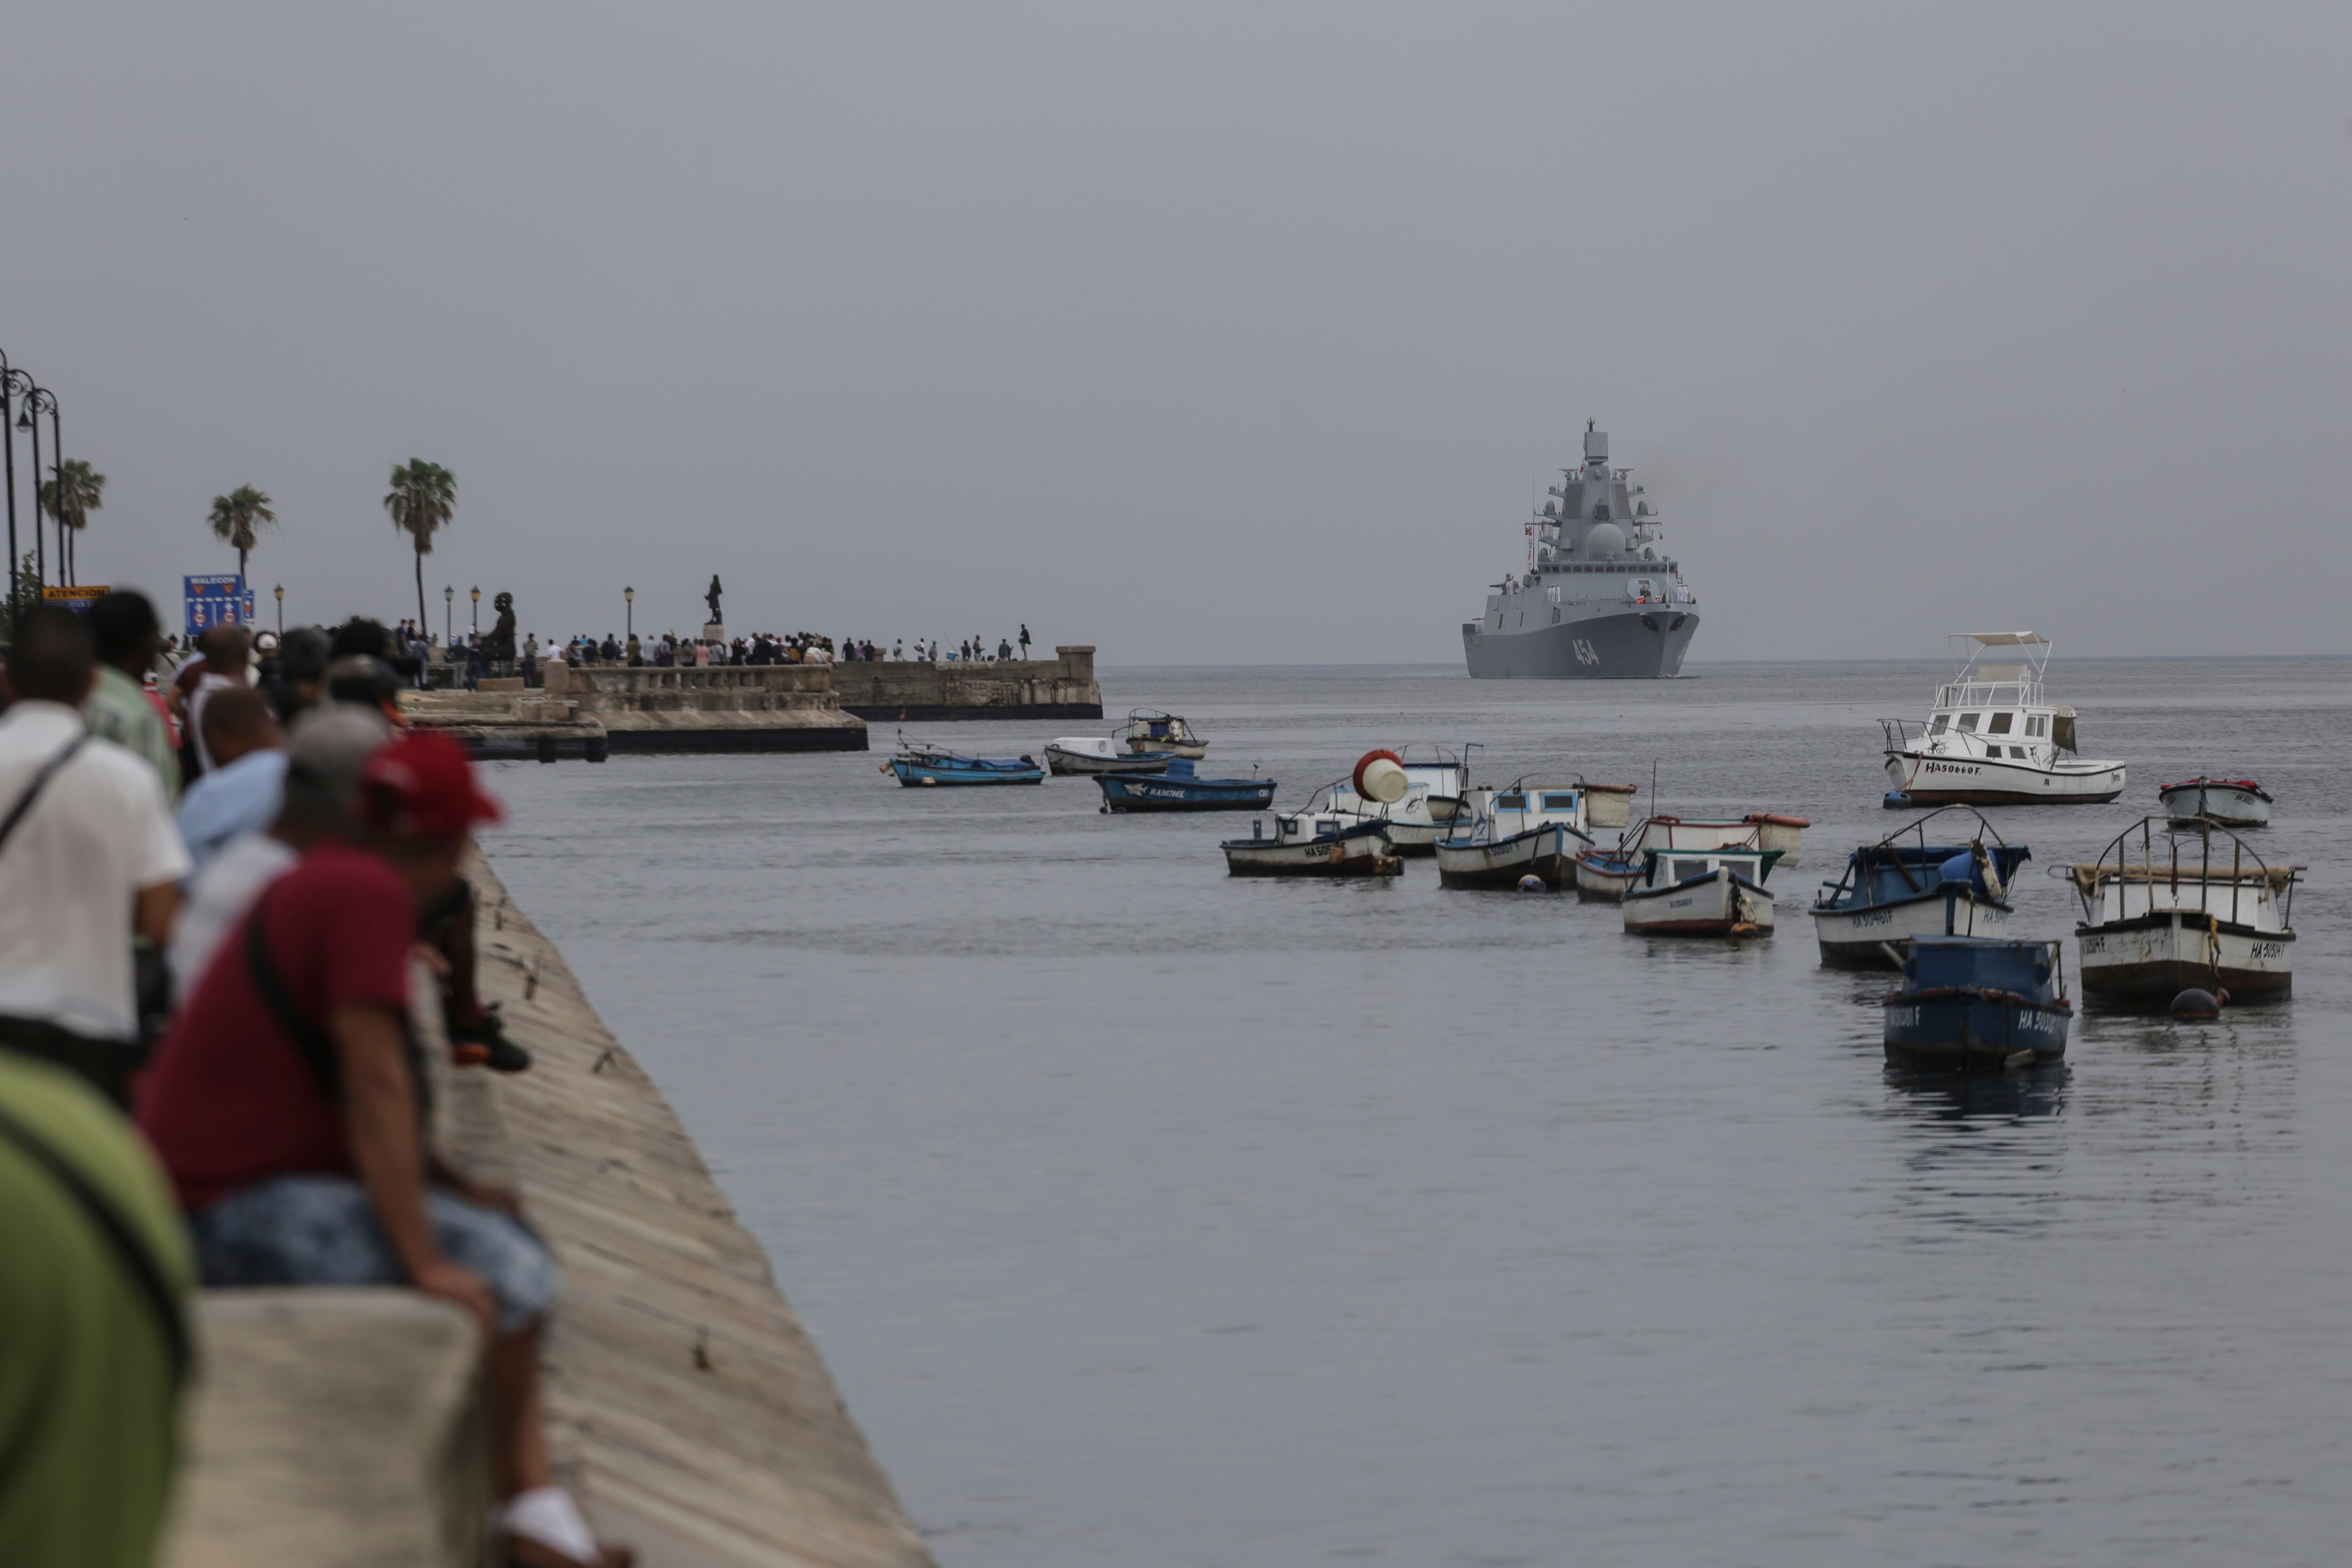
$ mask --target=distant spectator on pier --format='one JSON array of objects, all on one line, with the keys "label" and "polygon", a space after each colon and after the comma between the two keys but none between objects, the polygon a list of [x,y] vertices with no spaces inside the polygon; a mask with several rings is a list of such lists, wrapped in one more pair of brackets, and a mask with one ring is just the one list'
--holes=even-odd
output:
[{"label": "distant spectator on pier", "polygon": [[1011,660],[1013,650],[1009,641],[1001,638],[997,656],[1000,661]]},{"label": "distant spectator on pier", "polygon": [[621,647],[614,640],[609,631],[597,650],[601,662],[607,664],[616,664],[621,654]]},{"label": "distant spectator on pier", "polygon": [[642,667],[644,663],[642,644],[636,635],[632,631],[627,636],[625,646],[626,664],[630,667]]},{"label": "distant spectator on pier", "polygon": [[1029,650],[1031,643],[1031,633],[1024,622],[1020,625],[1018,641],[1020,645],[1020,657],[1024,662],[1029,659]]}]

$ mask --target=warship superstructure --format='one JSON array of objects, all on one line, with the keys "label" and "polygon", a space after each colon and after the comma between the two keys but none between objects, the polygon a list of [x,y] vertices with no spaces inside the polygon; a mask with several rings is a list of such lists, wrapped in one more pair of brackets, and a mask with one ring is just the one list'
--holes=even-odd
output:
[{"label": "warship superstructure", "polygon": [[1491,586],[1483,618],[1462,624],[1468,674],[1475,678],[1571,679],[1671,677],[1678,674],[1699,621],[1696,595],[1685,582],[1678,563],[1658,547],[1662,525],[1627,469],[1609,466],[1607,435],[1588,421],[1582,467],[1567,471],[1527,528],[1528,570]]}]

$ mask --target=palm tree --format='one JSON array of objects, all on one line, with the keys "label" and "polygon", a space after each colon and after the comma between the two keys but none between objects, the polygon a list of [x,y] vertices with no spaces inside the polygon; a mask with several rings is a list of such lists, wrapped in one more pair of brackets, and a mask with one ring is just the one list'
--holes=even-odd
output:
[{"label": "palm tree", "polygon": [[422,577],[422,558],[431,551],[433,534],[452,520],[456,496],[455,475],[440,465],[413,457],[407,464],[393,467],[390,478],[391,489],[383,502],[396,528],[410,535],[415,551],[419,628],[429,624]]},{"label": "palm tree", "polygon": [[[58,476],[39,486],[37,503],[41,510],[58,521],[68,549],[78,540],[79,533],[87,526],[87,513],[102,508],[102,494],[107,476],[94,472],[87,460],[66,460],[61,465]],[[66,581],[70,584],[75,580],[70,552],[61,565]]]},{"label": "palm tree", "polygon": [[277,523],[270,497],[253,486],[241,486],[226,497],[215,497],[208,520],[216,538],[237,549],[240,579],[245,578],[247,554],[257,544],[257,528]]}]

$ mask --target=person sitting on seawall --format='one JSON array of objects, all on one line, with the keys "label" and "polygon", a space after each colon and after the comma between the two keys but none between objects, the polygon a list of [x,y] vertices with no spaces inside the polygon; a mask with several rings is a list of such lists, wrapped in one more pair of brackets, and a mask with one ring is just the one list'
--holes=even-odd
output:
[{"label": "person sitting on seawall", "polygon": [[233,839],[264,829],[277,811],[287,764],[283,732],[261,691],[247,686],[215,693],[204,708],[205,743],[216,766],[192,786],[181,802],[177,822],[196,874]]},{"label": "person sitting on seawall", "polygon": [[447,896],[473,826],[499,818],[459,745],[440,732],[410,730],[372,756],[362,769],[357,801],[362,844],[324,838],[266,891],[226,938],[141,1087],[140,1124],[161,1156],[187,1214],[200,1275],[212,1287],[404,1284],[469,1312],[485,1330],[493,1475],[508,1561],[532,1568],[619,1568],[632,1555],[597,1542],[570,1495],[555,1483],[547,1447],[538,1361],[540,1338],[561,1289],[554,1256],[515,1213],[513,1197],[475,1183],[435,1155],[423,1138],[422,1081],[408,1028],[408,956],[416,917]]},{"label": "person sitting on seawall", "polygon": [[144,936],[157,953],[167,947],[189,862],[155,768],[111,741],[90,737],[79,711],[96,678],[95,640],[80,617],[51,606],[34,606],[24,614],[0,684],[11,705],[0,718],[0,1047],[51,1060],[83,1074],[101,1092],[126,1104],[131,1078],[141,1062],[132,936]]}]

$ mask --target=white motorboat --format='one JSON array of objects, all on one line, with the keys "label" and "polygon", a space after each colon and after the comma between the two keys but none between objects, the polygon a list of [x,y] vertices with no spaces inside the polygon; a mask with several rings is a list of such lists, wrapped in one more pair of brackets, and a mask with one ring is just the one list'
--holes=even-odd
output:
[{"label": "white motorboat", "polygon": [[1554,890],[1572,883],[1575,853],[1594,842],[1584,830],[1584,795],[1580,781],[1548,783],[1521,779],[1504,789],[1474,789],[1465,797],[1466,825],[1457,813],[1452,835],[1437,840],[1435,849],[1442,886],[1462,888],[1514,888],[1531,874]]},{"label": "white motorboat", "polygon": [[2053,869],[2073,882],[2083,904],[2083,922],[2077,925],[2081,988],[2087,997],[2111,1001],[2167,1000],[2186,988],[2225,989],[2235,998],[2285,996],[2291,989],[2294,933],[2291,925],[2292,900],[2301,866],[2271,866],[2227,828],[2205,818],[2182,822],[2159,816],[2145,819],[2117,837],[2097,861]]},{"label": "white motorboat", "polygon": [[2234,827],[2263,826],[2269,823],[2273,797],[2253,779],[2220,780],[2201,777],[2160,787],[2159,800],[2167,813],[2176,820],[2203,817]]},{"label": "white motorboat", "polygon": [[1065,737],[1047,743],[1044,752],[1052,774],[1059,776],[1090,776],[1109,773],[1153,772],[1162,769],[1174,754],[1170,752],[1125,752],[1111,737]]},{"label": "white motorboat", "polygon": [[2075,710],[2048,702],[2042,682],[2052,643],[2036,632],[1957,633],[1949,638],[1958,667],[1953,679],[1941,685],[1925,725],[1899,719],[1882,720],[1886,770],[1893,788],[1889,805],[2103,803],[2116,800],[2125,789],[2126,768],[2122,761],[2082,759],[2076,752]]},{"label": "white motorboat", "polygon": [[1253,819],[1251,838],[1224,841],[1221,845],[1231,876],[1297,876],[1326,878],[1400,875],[1403,863],[1391,851],[1384,823],[1342,821],[1330,818],[1318,819],[1296,813],[1276,819],[1276,832],[1266,835],[1264,819]]},{"label": "white motorboat", "polygon": [[1727,847],[1701,850],[1673,850],[1651,846],[1643,850],[1643,878],[1622,897],[1624,929],[1634,934],[1747,937],[1769,934],[1774,925],[1774,898],[1762,885],[1781,852],[1753,847]]},{"label": "white motorboat", "polygon": [[[1840,881],[1823,883],[1811,910],[1824,967],[1901,968],[1906,953],[1919,938],[1950,936],[2000,938],[2005,936],[2012,910],[2009,889],[2030,849],[2008,845],[1980,814],[1964,806],[1933,811],[1874,843],[1855,849]],[[1966,821],[1937,823],[1947,816]],[[1940,841],[1929,839],[1931,823]]]},{"label": "white motorboat", "polygon": [[[1475,743],[1455,751],[1444,747],[1427,747],[1428,756],[1416,756],[1414,747],[1370,752],[1361,758],[1349,777],[1319,789],[1297,817],[1333,818],[1354,823],[1378,821],[1386,827],[1392,854],[1421,858],[1433,854],[1438,839],[1451,835],[1461,800],[1469,792],[1467,755]],[[1387,762],[1391,767],[1374,768],[1377,762]]]}]

